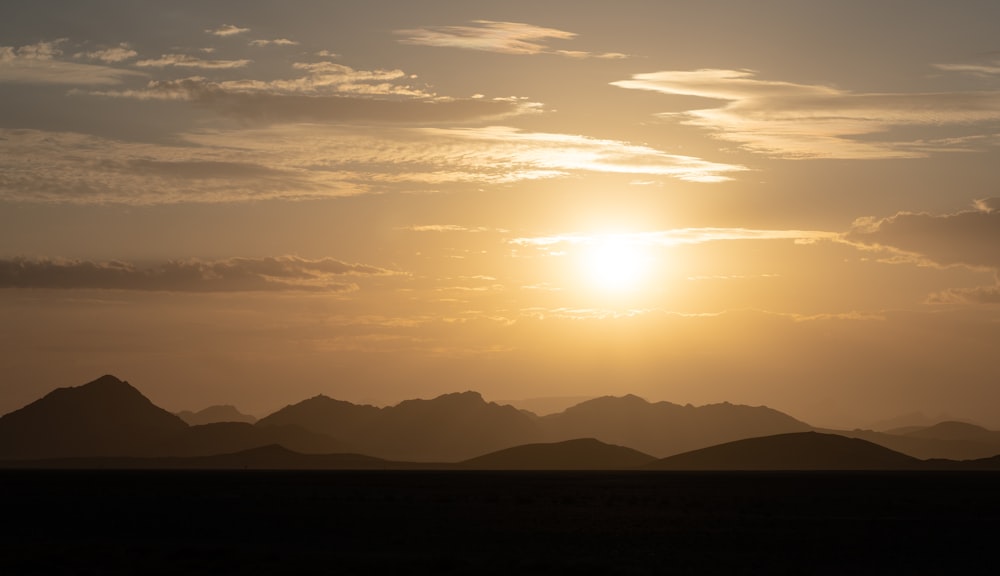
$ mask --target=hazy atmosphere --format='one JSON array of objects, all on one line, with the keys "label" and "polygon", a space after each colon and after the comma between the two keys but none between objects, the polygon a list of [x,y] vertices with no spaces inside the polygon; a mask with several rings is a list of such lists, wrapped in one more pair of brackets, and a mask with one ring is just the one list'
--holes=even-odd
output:
[{"label": "hazy atmosphere", "polygon": [[0,31],[0,415],[19,408],[57,387],[81,385],[107,372],[128,380],[158,405],[174,412],[225,403],[259,416],[316,394],[379,405],[473,389],[490,401],[634,394],[651,401],[767,405],[816,426],[865,427],[914,412],[1000,427],[1000,57],[998,2],[854,1],[267,1],[37,0],[4,6]]}]

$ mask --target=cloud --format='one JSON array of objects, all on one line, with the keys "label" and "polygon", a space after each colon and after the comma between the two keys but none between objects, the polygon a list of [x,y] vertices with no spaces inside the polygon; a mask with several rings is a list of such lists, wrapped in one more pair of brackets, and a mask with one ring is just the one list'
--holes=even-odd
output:
[{"label": "cloud", "polygon": [[610,241],[637,245],[674,246],[698,244],[709,242],[733,240],[793,240],[800,243],[809,243],[821,240],[836,240],[840,235],[834,232],[799,230],[773,230],[738,228],[709,228],[684,228],[643,232],[608,234],[568,234],[517,238],[509,240],[511,244],[541,247],[549,247],[561,245],[584,245],[605,243]]},{"label": "cloud", "polygon": [[400,36],[399,42],[406,44],[440,47],[449,47],[516,55],[557,54],[578,58],[605,58],[609,59],[626,58],[625,54],[615,53],[594,54],[582,51],[556,50],[547,46],[543,41],[552,39],[557,40],[567,40],[575,38],[575,33],[523,23],[482,20],[476,20],[467,26],[442,26],[414,29],[397,30],[396,34]]},{"label": "cloud", "polygon": [[905,260],[947,266],[957,265],[994,270],[998,276],[994,286],[949,289],[928,296],[928,303],[1000,304],[1000,202],[1000,198],[985,198],[974,202],[975,209],[942,215],[902,212],[884,219],[862,218],[856,221],[851,231],[844,235],[845,240],[864,246],[880,247],[902,252]]},{"label": "cloud", "polygon": [[[303,73],[300,77],[269,80],[242,79],[215,82],[200,76],[171,80],[152,80],[145,87],[120,90],[96,90],[79,93],[97,96],[149,100],[186,100],[241,120],[265,123],[314,122],[371,122],[406,123],[479,121],[532,112],[538,108],[538,104],[515,98],[444,98],[408,83],[413,77],[400,70],[358,70],[342,64],[325,61],[293,64],[293,69]],[[191,65],[245,61],[203,61],[184,56]]]},{"label": "cloud", "polygon": [[957,63],[945,63],[933,64],[933,67],[942,71],[966,74],[983,78],[992,78],[1000,75],[1000,57],[997,57],[997,52],[982,55],[971,62]]},{"label": "cloud", "polygon": [[76,58],[84,58],[94,60],[98,60],[107,63],[119,63],[136,57],[139,54],[126,43],[120,43],[118,46],[86,52],[79,52],[73,55]]},{"label": "cloud", "polygon": [[250,31],[250,29],[240,27],[231,24],[227,24],[212,28],[206,29],[205,32],[214,36],[225,37],[242,34]]},{"label": "cloud", "polygon": [[300,44],[299,42],[290,40],[285,38],[279,38],[277,39],[259,39],[250,41],[249,45],[256,47],[277,46],[295,46]]},{"label": "cloud", "polygon": [[[143,205],[183,202],[239,202],[252,200],[326,198],[405,189],[433,191],[444,185],[475,183],[485,185],[570,176],[586,172],[627,173],[701,181],[724,179],[727,172],[743,168],[677,156],[624,142],[555,134],[523,132],[505,127],[442,130],[371,123],[361,125],[309,123],[223,130],[203,130],[177,134],[178,145],[128,142],[75,133],[0,129],[0,199],[10,201],[88,204],[117,203]],[[428,119],[426,114],[411,119]]]},{"label": "cloud", "polygon": [[[204,85],[188,92],[189,98],[197,104],[210,108],[226,116],[263,123],[334,122],[424,123],[431,122],[462,122],[502,117],[520,113],[525,109],[520,103],[498,100],[461,99],[449,100],[401,99],[386,99],[332,95],[284,94],[232,91]],[[167,93],[173,93],[174,86],[166,86]]]},{"label": "cloud", "polygon": [[14,258],[0,261],[0,288],[35,289],[96,289],[183,292],[309,291],[328,292],[341,292],[357,290],[357,284],[342,281],[344,276],[365,276],[395,274],[389,270],[367,265],[346,263],[332,258],[310,260],[294,256],[263,258],[236,258],[212,261],[170,261],[145,268],[129,262]]},{"label": "cloud", "polygon": [[1000,304],[1000,280],[999,278],[997,284],[993,286],[985,286],[963,289],[950,289],[931,295],[928,299],[928,303],[935,304],[953,304],[957,303],[968,304]]},{"label": "cloud", "polygon": [[[7,82],[29,84],[100,85],[110,85],[119,84],[128,77],[143,76],[138,72],[98,65],[66,61],[57,58],[64,53],[59,47],[67,40],[61,39],[55,41],[39,43],[17,47],[9,46],[0,46],[0,83]],[[117,57],[111,52],[104,54],[105,59]],[[115,61],[106,59],[107,63]]]},{"label": "cloud", "polygon": [[273,178],[295,178],[294,172],[245,162],[193,160],[156,160],[145,158],[132,158],[128,159],[107,159],[99,162],[98,169],[129,174],[143,174],[147,176],[181,180],[188,179],[206,179],[247,180]]},{"label": "cloud", "polygon": [[[632,79],[612,82],[614,86],[684,96],[694,96],[720,101],[718,105],[702,109],[662,114],[663,118],[678,118],[682,123],[709,129],[720,139],[736,142],[751,151],[784,158],[833,158],[850,159],[922,157],[939,150],[961,150],[975,138],[941,138],[940,133],[948,126],[972,126],[978,123],[1000,120],[1000,91],[923,93],[857,93],[826,86],[757,79],[751,70],[702,69],[690,71],[666,71],[633,75]],[[923,128],[928,132],[925,138],[895,141],[888,133],[891,129],[902,126]]]},{"label": "cloud", "polygon": [[350,195],[365,192],[365,187],[340,175],[308,170],[296,161],[294,153],[274,147],[267,153],[249,155],[240,150],[221,148],[212,150],[192,145],[169,145],[128,142],[75,133],[48,132],[29,130],[0,130],[0,200],[84,204],[116,203],[134,205],[147,205],[186,202],[227,202],[277,198],[294,199]]},{"label": "cloud", "polygon": [[[662,176],[697,182],[716,182],[730,180],[728,173],[745,170],[743,166],[710,162],[696,157],[669,154],[646,146],[630,144],[626,142],[564,134],[525,132],[510,127],[495,126],[491,127],[446,129],[427,128],[423,131],[429,135],[489,144],[485,149],[493,156],[482,158],[483,167],[491,165],[508,170],[515,164],[531,170],[538,177],[561,175],[576,171]],[[475,148],[470,148],[470,154],[476,154]]]},{"label": "cloud", "polygon": [[976,199],[973,204],[978,211],[985,212],[989,212],[1000,211],[1000,198],[996,197],[990,198]]},{"label": "cloud", "polygon": [[902,212],[884,219],[864,218],[856,220],[851,230],[844,236],[845,240],[865,245],[886,247],[917,255],[940,265],[959,265],[990,268],[1000,270],[1000,221],[1000,199],[989,198],[976,201],[976,209],[941,215],[921,213]]},{"label": "cloud", "polygon": [[135,66],[142,67],[152,67],[159,68],[172,67],[206,69],[227,69],[244,68],[252,61],[247,59],[231,60],[206,60],[183,54],[163,54],[159,58],[140,60],[135,62]]}]

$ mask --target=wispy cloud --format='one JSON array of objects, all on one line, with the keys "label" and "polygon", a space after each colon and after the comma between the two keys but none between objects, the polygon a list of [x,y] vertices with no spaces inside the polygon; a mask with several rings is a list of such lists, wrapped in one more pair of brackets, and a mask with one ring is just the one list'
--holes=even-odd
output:
[{"label": "wispy cloud", "polygon": [[331,178],[299,168],[284,152],[266,161],[261,154],[250,158],[234,150],[198,148],[194,146],[149,144],[119,141],[85,134],[26,130],[0,130],[0,198],[9,201],[85,204],[115,203],[141,205],[187,202],[226,202],[271,198],[294,199],[337,196],[361,193],[366,188],[335,177]]},{"label": "wispy cloud", "polygon": [[249,45],[257,47],[276,46],[296,46],[300,44],[299,42],[284,38],[279,38],[275,39],[258,39],[250,41]]},{"label": "wispy cloud", "polygon": [[954,288],[946,290],[930,295],[927,301],[932,304],[953,304],[957,303],[970,304],[1000,304],[1000,279],[998,279],[997,284],[990,286],[982,286],[971,288]]},{"label": "wispy cloud", "polygon": [[403,86],[343,78],[341,83],[330,78],[318,79],[314,77],[304,82],[265,82],[249,81],[211,82],[199,76],[173,81],[151,81],[143,89],[91,91],[91,95],[140,99],[186,100],[228,116],[264,124],[308,122],[335,122],[422,123],[482,121],[531,112],[534,105],[522,101],[503,99],[457,99],[424,97],[422,92]]},{"label": "wispy cloud", "polygon": [[396,30],[396,34],[400,36],[399,42],[406,44],[441,47],[448,47],[517,55],[556,54],[578,58],[604,58],[608,59],[625,58],[626,55],[619,53],[605,53],[597,54],[583,51],[559,50],[549,47],[545,41],[550,40],[569,40],[575,37],[575,33],[552,28],[546,28],[524,23],[481,20],[476,20],[465,26],[438,26],[415,29]]},{"label": "wispy cloud", "polygon": [[0,288],[39,289],[97,289],[184,292],[308,291],[335,292],[353,291],[358,288],[356,283],[343,281],[344,276],[394,275],[393,271],[368,265],[347,263],[332,258],[306,259],[294,256],[265,258],[235,258],[211,261],[190,260],[166,262],[150,266],[141,266],[130,262],[16,258],[0,260]]},{"label": "wispy cloud", "polygon": [[85,52],[79,52],[73,55],[76,58],[84,58],[94,60],[98,60],[107,63],[119,63],[129,60],[138,56],[138,52],[131,48],[128,43],[121,43],[117,46]]},{"label": "wispy cloud", "polygon": [[251,30],[248,28],[244,28],[230,24],[226,24],[213,28],[205,29],[205,33],[216,36],[225,37],[243,34]]},{"label": "wispy cloud", "polygon": [[[119,84],[129,77],[143,76],[138,72],[98,65],[67,61],[58,58],[64,53],[60,47],[66,40],[62,39],[56,41],[44,42],[16,47],[10,46],[0,46],[0,83],[6,82],[30,84],[101,85],[112,85]],[[94,58],[108,62],[116,62],[115,58],[123,54],[112,49],[102,54],[104,58],[97,56]]]},{"label": "wispy cloud", "polygon": [[[519,98],[456,98],[443,97],[413,84],[415,76],[398,69],[359,70],[343,64],[323,60],[315,62],[294,62],[290,67],[298,76],[263,80],[254,78],[214,81],[201,76],[167,80],[151,80],[145,87],[81,92],[89,95],[146,100],[185,100],[243,120],[265,123],[352,121],[406,123],[482,121],[535,111],[539,105]],[[249,60],[203,60],[183,55],[169,55],[157,60],[144,60],[136,64],[146,66],[181,66],[211,68],[243,67]]]},{"label": "wispy cloud", "polygon": [[578,233],[516,238],[509,240],[511,244],[547,248],[562,245],[586,245],[612,242],[632,245],[661,246],[665,247],[698,244],[720,241],[745,240],[791,240],[801,243],[809,243],[821,240],[836,240],[840,235],[834,232],[802,230],[776,230],[737,228],[709,228],[686,228],[628,233],[589,234]]},{"label": "wispy cloud", "polygon": [[948,72],[962,73],[985,78],[989,78],[1000,76],[1000,56],[995,51],[970,60],[965,62],[940,63],[932,65],[937,69]]},{"label": "wispy cloud", "polygon": [[295,199],[336,197],[397,189],[402,183],[411,189],[434,189],[449,184],[475,183],[485,185],[570,176],[586,172],[634,173],[710,182],[742,168],[672,155],[623,142],[544,133],[528,133],[504,127],[442,130],[369,124],[358,126],[312,123],[306,124],[281,124],[258,128],[190,132],[176,135],[183,143],[177,145],[125,142],[81,134],[20,130],[0,130],[0,198],[11,201],[148,204],[183,202],[235,202],[274,198]]},{"label": "wispy cloud", "polygon": [[160,68],[171,67],[205,69],[209,70],[214,69],[227,69],[244,68],[252,61],[248,59],[226,60],[207,60],[184,54],[163,54],[159,58],[151,59],[147,59],[136,61],[134,66]]},{"label": "wispy cloud", "polygon": [[[150,81],[144,88],[111,91],[93,92],[94,95],[143,99],[167,99],[204,100],[208,94],[213,96],[228,95],[235,97],[252,95],[269,97],[290,96],[390,96],[399,98],[430,99],[445,101],[454,99],[438,98],[435,94],[413,86],[407,82],[415,77],[400,70],[358,70],[345,65],[325,61],[310,63],[293,63],[291,68],[299,73],[297,77],[265,80],[249,78],[245,79],[214,81],[202,76],[195,76],[178,79]],[[167,59],[157,63],[156,67],[177,66],[216,68],[242,68],[249,60],[221,61],[204,61],[185,56],[175,61],[188,64],[174,64],[175,59]]]},{"label": "wispy cloud", "polygon": [[[575,171],[579,171],[662,176],[697,182],[716,182],[730,180],[729,173],[745,170],[743,166],[711,162],[695,157],[670,154],[645,146],[619,141],[564,134],[527,132],[507,127],[495,127],[448,129],[427,128],[423,130],[428,135],[491,145],[480,148],[488,155],[482,159],[484,167],[494,161],[496,166],[509,170],[514,164],[529,167],[539,175],[560,175]],[[473,148],[469,151],[474,155],[477,149]]]},{"label": "wispy cloud", "polygon": [[[721,101],[720,105],[679,113],[662,114],[666,118],[677,118],[683,123],[709,129],[722,139],[739,143],[749,150],[783,158],[839,158],[848,159],[921,157],[939,150],[962,150],[971,139],[950,139],[940,135],[944,127],[1000,120],[1000,92],[884,93],[857,93],[826,86],[757,79],[753,71],[703,69],[690,71],[667,71],[634,75],[631,79],[611,83],[622,88],[653,91],[671,95],[696,96]],[[926,137],[908,140],[895,139],[886,132],[901,125],[927,129]]]}]

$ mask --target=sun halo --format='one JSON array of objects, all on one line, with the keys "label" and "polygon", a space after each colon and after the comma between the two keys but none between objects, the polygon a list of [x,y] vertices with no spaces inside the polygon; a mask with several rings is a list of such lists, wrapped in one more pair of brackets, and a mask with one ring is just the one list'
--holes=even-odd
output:
[{"label": "sun halo", "polygon": [[638,291],[642,289],[650,274],[651,262],[647,247],[637,242],[626,235],[601,235],[590,237],[581,247],[579,266],[588,286],[599,292],[619,295]]}]

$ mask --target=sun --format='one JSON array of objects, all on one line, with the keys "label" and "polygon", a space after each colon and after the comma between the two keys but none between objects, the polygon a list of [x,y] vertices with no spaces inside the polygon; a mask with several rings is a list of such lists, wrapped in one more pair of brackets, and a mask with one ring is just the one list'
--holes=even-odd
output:
[{"label": "sun", "polygon": [[590,237],[581,247],[580,266],[589,286],[601,292],[619,294],[635,292],[642,288],[649,274],[651,263],[646,247],[627,235],[602,235]]}]

